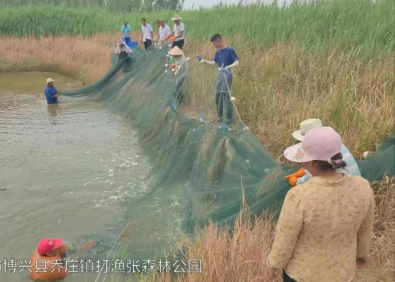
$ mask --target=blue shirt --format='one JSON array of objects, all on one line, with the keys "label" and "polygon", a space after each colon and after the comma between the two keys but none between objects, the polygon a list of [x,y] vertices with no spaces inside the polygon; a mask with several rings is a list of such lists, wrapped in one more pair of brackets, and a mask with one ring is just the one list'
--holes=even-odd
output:
[{"label": "blue shirt", "polygon": [[57,97],[55,97],[53,96],[57,94],[57,89],[51,86],[47,86],[45,89],[45,94],[47,101],[48,104],[53,104],[57,103]]},{"label": "blue shirt", "polygon": [[122,25],[121,29],[124,35],[124,37],[129,37],[129,33],[131,30],[131,28],[129,24],[125,27],[125,25]]},{"label": "blue shirt", "polygon": [[214,60],[218,67],[222,67],[224,68],[234,63],[238,58],[235,51],[232,47],[228,46],[223,49],[218,49],[215,55]]}]

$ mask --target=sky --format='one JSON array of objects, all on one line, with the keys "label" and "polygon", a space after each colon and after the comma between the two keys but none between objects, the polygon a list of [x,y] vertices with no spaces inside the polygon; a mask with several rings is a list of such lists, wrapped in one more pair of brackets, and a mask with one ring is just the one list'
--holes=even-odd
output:
[{"label": "sky", "polygon": [[[218,4],[221,2],[228,4],[236,4],[240,1],[238,0],[185,0],[184,7],[184,9],[190,9],[194,8],[195,9],[199,7],[199,6],[206,7],[208,8]],[[282,5],[285,1],[285,3],[289,3],[293,1],[291,0],[278,0],[279,5]],[[257,2],[257,0],[243,0],[243,2],[249,4]],[[266,3],[269,4],[273,2],[273,0],[261,0],[262,3]]]}]

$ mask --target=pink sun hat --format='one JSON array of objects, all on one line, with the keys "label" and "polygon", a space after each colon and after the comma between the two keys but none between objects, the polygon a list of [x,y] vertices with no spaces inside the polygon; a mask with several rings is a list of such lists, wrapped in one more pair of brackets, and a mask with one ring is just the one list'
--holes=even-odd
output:
[{"label": "pink sun hat", "polygon": [[342,141],[340,136],[333,128],[329,127],[320,127],[311,129],[306,133],[302,142],[288,148],[284,152],[284,157],[289,160],[293,162],[302,163],[313,161],[313,160],[326,161],[330,162],[332,157],[337,154],[340,153],[342,145]]},{"label": "pink sun hat", "polygon": [[54,238],[56,239],[48,238],[44,238],[40,240],[37,246],[37,250],[40,255],[46,255],[48,252],[58,248],[63,245],[63,239],[61,238]]}]

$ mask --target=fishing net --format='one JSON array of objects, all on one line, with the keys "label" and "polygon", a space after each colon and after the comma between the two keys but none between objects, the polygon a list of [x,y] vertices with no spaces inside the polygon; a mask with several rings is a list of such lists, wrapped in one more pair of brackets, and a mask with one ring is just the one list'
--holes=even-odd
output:
[{"label": "fishing net", "polygon": [[[295,168],[280,165],[242,122],[232,101],[226,95],[230,95],[229,89],[224,86],[229,79],[225,73],[219,89],[215,90],[215,85],[206,85],[207,89],[213,89],[212,104],[215,109],[215,95],[225,95],[222,104],[224,116],[230,108],[232,119],[229,123],[219,122],[209,113],[203,112],[192,115],[184,104],[183,97],[188,94],[188,63],[185,58],[175,59],[175,67],[166,54],[170,50],[166,47],[145,52],[135,50],[130,58],[122,59],[112,56],[113,66],[101,80],[78,90],[61,92],[62,96],[80,97],[104,102],[125,117],[137,132],[141,145],[150,157],[153,168],[150,188],[137,198],[129,199],[122,203],[127,221],[136,221],[136,226],[130,235],[133,239],[129,244],[130,251],[137,257],[151,256],[165,244],[169,244],[173,234],[178,231],[193,233],[197,224],[204,224],[211,220],[220,225],[231,225],[239,214],[243,206],[247,206],[250,213],[258,215],[265,211],[278,211],[290,186],[283,176],[295,172]],[[394,138],[390,137],[377,152],[366,160],[358,162],[363,176],[371,182],[381,180],[384,174],[394,175]]]}]

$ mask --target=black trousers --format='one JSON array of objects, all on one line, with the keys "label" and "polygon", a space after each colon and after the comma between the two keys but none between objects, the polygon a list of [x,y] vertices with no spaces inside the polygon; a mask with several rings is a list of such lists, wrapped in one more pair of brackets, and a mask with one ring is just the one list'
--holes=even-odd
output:
[{"label": "black trousers", "polygon": [[284,270],[283,273],[283,281],[286,282],[298,282],[288,276],[286,272]]},{"label": "black trousers", "polygon": [[180,48],[181,50],[183,47],[184,43],[184,39],[181,40],[177,41],[174,41],[172,47],[173,48],[176,46]]},{"label": "black trousers", "polygon": [[147,50],[151,47],[152,43],[152,41],[148,39],[146,39],[146,41],[144,43],[145,50]]}]

